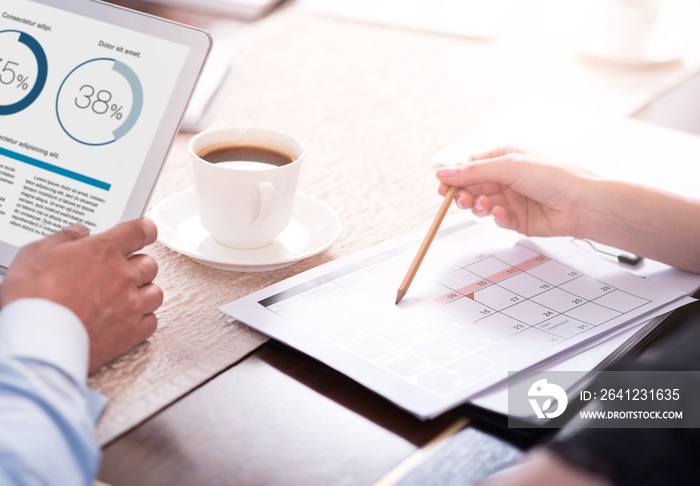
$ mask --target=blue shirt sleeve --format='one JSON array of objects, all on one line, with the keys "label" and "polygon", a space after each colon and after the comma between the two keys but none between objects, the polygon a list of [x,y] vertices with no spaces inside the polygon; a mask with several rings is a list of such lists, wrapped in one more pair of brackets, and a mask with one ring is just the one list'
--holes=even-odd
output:
[{"label": "blue shirt sleeve", "polygon": [[17,485],[34,484],[91,485],[96,475],[101,451],[94,440],[94,426],[106,401],[104,397],[88,389],[86,385],[89,345],[87,333],[79,319],[67,308],[42,299],[23,299],[11,303],[0,311],[0,484]]}]

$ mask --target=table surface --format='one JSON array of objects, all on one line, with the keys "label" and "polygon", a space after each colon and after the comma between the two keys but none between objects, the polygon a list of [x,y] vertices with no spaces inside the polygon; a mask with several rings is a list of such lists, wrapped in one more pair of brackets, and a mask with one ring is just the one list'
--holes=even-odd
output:
[{"label": "table surface", "polygon": [[[157,333],[146,343],[90,378],[90,386],[111,398],[96,434],[105,451],[99,478],[116,486],[139,484],[373,484],[463,418],[455,411],[425,423],[406,413],[346,377],[309,358],[266,341],[265,337],[220,313],[218,306],[305,270],[392,237],[428,225],[439,203],[430,157],[441,148],[525,99],[539,97],[700,133],[700,114],[694,109],[700,100],[700,49],[690,49],[677,61],[651,66],[621,66],[592,59],[575,52],[551,23],[544,23],[536,1],[522,1],[499,35],[487,42],[318,17],[288,6],[260,21],[247,24],[166,9],[152,9],[154,13],[208,28],[218,42],[233,40],[235,69],[224,85],[208,127],[231,125],[262,125],[292,132],[306,142],[308,153],[299,189],[332,205],[343,221],[343,234],[329,250],[280,271],[260,273],[223,272],[199,265],[157,243],[147,250],[160,262],[159,282],[167,292]],[[191,135],[182,133],[177,138],[151,204],[192,186],[185,147]],[[490,433],[466,442],[463,453],[477,464],[486,464],[486,457],[516,458],[528,441],[502,440]],[[128,2],[133,7],[146,8],[138,2]]]}]

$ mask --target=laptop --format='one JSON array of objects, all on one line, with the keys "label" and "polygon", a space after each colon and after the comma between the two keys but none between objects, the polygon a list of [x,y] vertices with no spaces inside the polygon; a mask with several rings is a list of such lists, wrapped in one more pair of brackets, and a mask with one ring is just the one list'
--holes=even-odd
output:
[{"label": "laptop", "polygon": [[143,215],[211,47],[211,37],[203,31],[95,0],[15,0],[4,3],[0,19],[0,275],[9,266],[20,247],[76,223],[84,223],[93,233],[102,232],[122,221],[133,219]]},{"label": "laptop", "polygon": [[272,9],[284,0],[145,0],[146,2],[201,12],[226,15],[230,17],[242,20],[255,20],[269,13]]}]

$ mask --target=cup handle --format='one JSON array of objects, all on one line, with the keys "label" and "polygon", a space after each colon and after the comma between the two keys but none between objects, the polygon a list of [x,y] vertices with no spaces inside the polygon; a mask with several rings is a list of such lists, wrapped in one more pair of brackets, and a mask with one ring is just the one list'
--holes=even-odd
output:
[{"label": "cup handle", "polygon": [[258,190],[260,198],[260,211],[259,216],[255,219],[251,225],[251,234],[257,237],[262,232],[264,232],[265,227],[271,219],[275,208],[275,200],[274,196],[275,192],[274,187],[270,182],[263,182],[258,184]]}]

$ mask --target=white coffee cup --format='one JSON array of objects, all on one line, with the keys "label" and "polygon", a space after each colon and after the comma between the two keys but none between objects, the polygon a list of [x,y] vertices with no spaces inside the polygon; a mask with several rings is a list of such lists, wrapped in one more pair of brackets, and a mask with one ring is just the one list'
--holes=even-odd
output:
[{"label": "white coffee cup", "polygon": [[[288,225],[291,219],[301,164],[306,149],[297,138],[283,132],[262,128],[228,127],[201,132],[191,139],[189,147],[200,222],[216,241],[225,246],[241,249],[254,249],[269,245]],[[256,160],[241,160],[236,153],[231,160],[223,160],[215,163],[205,160],[202,156],[211,158],[210,154],[227,148],[237,150],[243,147],[252,147],[275,151],[288,156],[288,164],[274,165]]]},{"label": "white coffee cup", "polygon": [[634,59],[644,55],[647,49],[655,28],[659,6],[657,0],[606,0],[606,9],[600,14],[603,25],[603,34],[607,37],[611,54],[624,58]]}]

